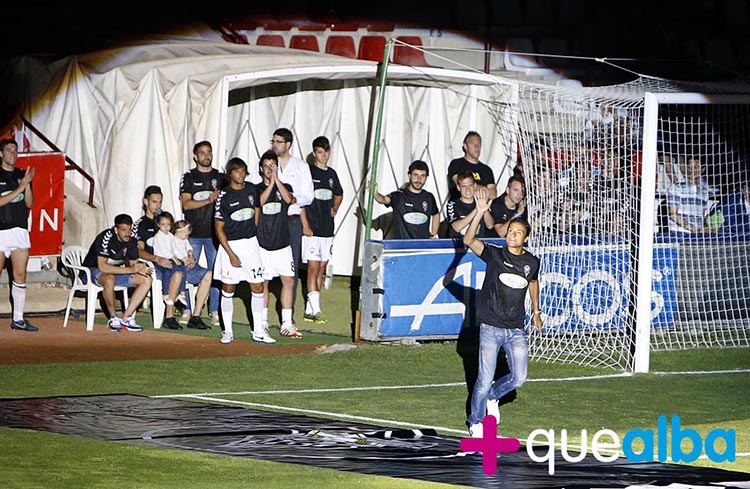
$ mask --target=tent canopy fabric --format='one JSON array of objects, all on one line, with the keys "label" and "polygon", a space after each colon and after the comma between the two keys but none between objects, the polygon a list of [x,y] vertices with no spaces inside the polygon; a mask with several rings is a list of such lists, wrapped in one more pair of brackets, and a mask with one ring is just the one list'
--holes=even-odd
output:
[{"label": "tent canopy fabric", "polygon": [[[350,274],[356,260],[352,245],[362,223],[355,198],[367,172],[372,146],[373,97],[377,94],[377,63],[299,50],[172,38],[139,42],[119,48],[67,57],[47,66],[43,77],[50,80],[42,95],[25,103],[30,121],[95,179],[95,205],[102,210],[101,228],[110,225],[116,214],[128,213],[136,220],[142,213],[142,190],[156,183],[164,192],[164,209],[181,216],[179,185],[182,174],[193,167],[192,148],[196,141],[210,140],[214,147],[214,166],[221,169],[229,158],[238,156],[246,160],[253,176],[258,155],[265,151],[274,128],[289,127],[296,137],[293,153],[304,158],[311,152],[310,143],[316,136],[327,135],[332,144],[331,166],[337,170],[344,186],[346,213],[337,217],[336,274]],[[390,65],[382,145],[378,182],[381,193],[393,190],[406,180],[406,168],[415,158],[429,161],[433,172],[427,188],[441,198],[447,195],[446,171],[449,160],[462,155],[461,146],[466,131],[477,130],[485,137],[482,159],[492,165],[498,179],[511,168],[512,142],[498,129],[502,122],[514,123],[497,109],[512,98],[514,82],[483,74],[462,71]],[[88,192],[87,181],[70,171],[66,183]],[[66,237],[66,242],[88,245],[94,236]],[[32,149],[47,150],[43,142],[32,137]],[[36,70],[27,69],[29,80]]]}]

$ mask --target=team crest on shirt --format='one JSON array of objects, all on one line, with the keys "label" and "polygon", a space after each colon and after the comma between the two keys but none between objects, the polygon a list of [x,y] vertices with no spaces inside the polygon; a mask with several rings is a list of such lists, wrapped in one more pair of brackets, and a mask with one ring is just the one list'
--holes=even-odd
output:
[{"label": "team crest on shirt", "polygon": [[528,265],[525,265],[523,269],[524,274],[527,278],[529,276],[531,269],[532,268]]},{"label": "team crest on shirt", "polygon": [[248,197],[248,201],[251,207],[254,207],[254,197],[253,195],[249,195]]},{"label": "team crest on shirt", "polygon": [[282,198],[280,193],[281,192],[277,190],[275,193],[277,201],[278,200],[282,200]]},{"label": "team crest on shirt", "polygon": [[329,188],[332,188],[334,184],[333,182],[333,178],[329,178],[328,182],[329,186]]},{"label": "team crest on shirt", "polygon": [[217,189],[217,185],[218,183],[216,179],[211,179],[210,183],[213,190],[215,190]]},{"label": "team crest on shirt", "polygon": [[428,207],[428,203],[425,201],[422,202],[422,207],[425,212],[427,212]]}]

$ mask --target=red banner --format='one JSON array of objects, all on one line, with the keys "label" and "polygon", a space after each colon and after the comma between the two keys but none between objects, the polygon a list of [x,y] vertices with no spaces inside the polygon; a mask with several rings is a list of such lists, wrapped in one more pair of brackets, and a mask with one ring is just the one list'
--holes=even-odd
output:
[{"label": "red banner", "polygon": [[64,213],[64,189],[65,157],[63,153],[55,152],[51,153],[19,153],[16,166],[24,169],[32,167],[36,170],[32,183],[32,188],[34,199],[34,203],[30,211],[28,225],[31,243],[30,256],[60,255],[63,241]]}]

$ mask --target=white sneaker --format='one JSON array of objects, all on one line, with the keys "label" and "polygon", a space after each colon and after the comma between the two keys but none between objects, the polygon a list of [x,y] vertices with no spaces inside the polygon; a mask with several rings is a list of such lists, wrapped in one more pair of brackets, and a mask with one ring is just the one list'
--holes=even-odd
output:
[{"label": "white sneaker", "polygon": [[500,423],[499,399],[488,399],[486,405],[486,415],[495,417],[496,423]]},{"label": "white sneaker", "polygon": [[220,341],[223,344],[228,344],[232,342],[233,340],[233,333],[231,332],[224,331],[222,334]]},{"label": "white sneaker", "polygon": [[259,335],[257,335],[253,334],[252,339],[255,343],[275,344],[276,340],[269,335],[266,331],[264,331]]},{"label": "white sneaker", "polygon": [[469,433],[471,437],[476,438],[482,438],[483,436],[483,424],[481,423],[477,423],[475,424],[471,424],[469,427]]},{"label": "white sneaker", "polygon": [[280,331],[281,336],[283,336],[297,339],[303,336],[297,329],[293,324],[282,324]]},{"label": "white sneaker", "polygon": [[212,325],[215,326],[220,326],[220,319],[219,314],[218,312],[214,312],[211,317]]}]

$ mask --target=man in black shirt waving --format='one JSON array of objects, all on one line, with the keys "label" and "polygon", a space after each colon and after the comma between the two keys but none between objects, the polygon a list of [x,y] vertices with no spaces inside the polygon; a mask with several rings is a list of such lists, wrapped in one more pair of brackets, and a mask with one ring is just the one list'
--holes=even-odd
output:
[{"label": "man in black shirt waving", "polygon": [[439,210],[433,194],[423,188],[430,170],[424,161],[417,160],[411,163],[408,170],[409,182],[405,187],[397,190],[385,196],[380,194],[375,187],[374,199],[379,203],[393,208],[394,222],[396,229],[396,239],[425,239],[437,236],[439,225]]},{"label": "man in black shirt waving", "polygon": [[[523,248],[531,228],[527,222],[519,218],[512,219],[508,227],[505,247],[487,244],[476,238],[476,233],[484,214],[489,209],[491,200],[486,189],[480,189],[475,198],[477,211],[463,239],[464,243],[487,264],[484,282],[477,298],[477,319],[479,323],[479,344],[478,377],[471,397],[471,412],[468,418],[469,431],[472,437],[483,437],[482,422],[486,414],[494,416],[499,421],[499,399],[511,391],[520,387],[526,379],[528,368],[528,349],[525,328],[525,297],[528,289],[533,309],[532,319],[537,329],[541,331],[542,323],[540,310],[538,277],[540,265],[539,259]],[[493,383],[499,348],[504,349],[510,372]]]}]

